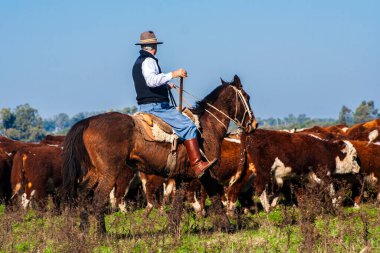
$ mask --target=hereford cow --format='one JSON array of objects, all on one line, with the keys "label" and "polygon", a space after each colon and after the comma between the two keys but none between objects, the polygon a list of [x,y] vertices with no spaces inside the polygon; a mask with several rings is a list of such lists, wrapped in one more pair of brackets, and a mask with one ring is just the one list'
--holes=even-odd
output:
[{"label": "hereford cow", "polygon": [[346,133],[348,130],[349,129],[347,125],[343,124],[338,124],[340,125],[327,126],[323,127],[324,130],[328,132],[340,136],[338,135],[342,136],[346,135]]},{"label": "hereford cow", "polygon": [[62,146],[63,142],[64,142],[65,136],[63,135],[47,135],[44,139],[40,141],[40,144],[53,145]]},{"label": "hereford cow", "polygon": [[380,142],[380,119],[371,121],[357,124],[349,128],[344,125],[339,125],[324,127],[315,126],[310,128],[296,130],[295,133],[301,133],[314,134],[319,137],[325,139],[333,140],[334,139],[342,139],[357,140],[374,142]]},{"label": "hereford cow", "polygon": [[0,203],[7,203],[11,196],[11,188],[10,179],[11,169],[12,159],[10,154],[3,151],[2,151],[0,147]]},{"label": "hereford cow", "polygon": [[256,194],[260,195],[260,199],[265,210],[269,212],[270,206],[266,190],[272,183],[280,188],[283,184],[285,180],[303,180],[305,185],[306,183],[315,184],[321,184],[330,176],[346,174],[359,172],[359,166],[357,162],[357,154],[355,149],[349,141],[339,141],[335,142],[325,141],[315,137],[307,135],[299,135],[279,131],[261,130],[257,130],[254,134],[247,136],[246,148],[247,152],[247,166],[250,166],[256,175],[254,182],[254,186]]},{"label": "hereford cow", "polygon": [[239,166],[244,156],[242,153],[241,135],[230,135],[223,140],[220,166],[217,172],[217,176],[220,182],[222,182],[225,187],[226,196],[225,203],[227,210],[227,214],[232,218],[235,214],[235,210],[237,201],[238,199],[246,213],[253,206],[252,195],[251,196],[252,183],[255,176],[251,166]]},{"label": "hereford cow", "polygon": [[[174,178],[164,178],[156,175],[146,174],[139,171],[139,176],[141,180],[145,194],[146,194],[147,205],[144,214],[147,218],[154,207],[155,207],[162,211],[165,204],[169,203],[173,201],[177,183]],[[187,202],[193,208],[195,212],[198,217],[205,215],[205,200],[207,196],[199,180],[195,179],[186,184],[185,194],[185,198]]]},{"label": "hereford cow", "polygon": [[293,133],[297,134],[313,136],[313,137],[318,138],[325,140],[332,140],[347,139],[345,133],[342,129],[342,128],[335,126],[326,127],[314,126],[314,127],[297,130]]},{"label": "hereford cow", "polygon": [[357,140],[373,142],[380,142],[380,119],[376,119],[371,121],[357,124],[354,125],[347,130],[346,133],[347,138],[353,140]]},{"label": "hereford cow", "polygon": [[[365,182],[376,189],[377,197],[377,201],[380,202],[380,145],[378,144],[369,143],[365,141],[351,141],[357,151],[358,156],[361,164],[360,175],[364,178]],[[353,193],[354,200],[356,205],[359,205],[361,198],[361,182],[358,180],[356,184],[354,184]]]},{"label": "hereford cow", "polygon": [[[174,194],[176,185],[175,179],[171,178],[165,178],[160,176],[147,174],[139,171],[139,176],[142,183],[143,189],[146,195],[146,199],[147,203],[144,214],[147,218],[154,207],[159,208],[161,211],[165,204],[169,203],[171,197],[173,199]],[[163,189],[163,194],[162,203],[159,203],[159,199],[162,195],[157,191],[162,187]]]},{"label": "hereford cow", "polygon": [[376,127],[380,127],[380,119],[377,119],[370,121],[356,124],[349,128],[346,133],[349,135],[349,134],[362,131],[365,129],[368,129]]},{"label": "hereford cow", "polygon": [[[255,175],[252,166],[238,166],[242,163],[244,163],[244,147],[242,147],[241,138],[241,133],[229,134],[223,141],[221,149],[221,158],[218,169],[213,173],[220,183],[224,185],[225,191],[225,196],[223,196],[223,202],[227,209],[227,214],[231,217],[235,216],[235,210],[238,199],[245,213],[250,211],[254,204],[252,199],[253,193],[253,189],[252,185]],[[200,206],[203,213],[205,204],[204,203],[206,196],[200,188]],[[187,191],[188,198],[195,195],[195,191]]]},{"label": "hereford cow", "polygon": [[[380,119],[354,125],[350,128],[345,129],[340,126],[343,131],[331,131],[331,130],[339,128],[339,126],[325,127],[324,128],[318,127],[314,127],[297,132],[297,134],[308,134],[317,138],[332,140],[342,139],[343,140],[349,140],[354,146],[358,153],[359,160],[361,161],[361,169],[360,176],[350,177],[343,178],[354,187],[352,189],[352,194],[354,198],[354,203],[357,208],[360,201],[360,197],[362,181],[361,178],[364,177],[365,181],[371,184],[374,183],[375,189],[379,190],[377,183],[377,176],[375,176],[379,164],[376,163],[380,160],[376,157],[379,145],[375,145],[372,143],[379,144],[379,129]],[[330,134],[329,130],[335,135]]]},{"label": "hereford cow", "polygon": [[122,170],[121,174],[117,178],[116,183],[113,189],[110,194],[110,201],[111,207],[114,211],[118,209],[123,212],[127,212],[126,200],[130,200],[134,201],[138,205],[140,201],[140,190],[141,182],[137,172],[133,172],[132,170]]},{"label": "hereford cow", "polygon": [[12,191],[11,186],[10,178],[13,160],[13,158],[17,151],[21,148],[30,145],[35,145],[37,144],[23,143],[25,142],[15,141],[10,139],[2,136],[0,136],[0,201],[7,203],[10,201]]},{"label": "hereford cow", "polygon": [[368,128],[362,127],[358,127],[347,133],[347,138],[351,140],[365,141],[374,143],[379,142],[380,142],[380,127],[374,127]]},{"label": "hereford cow", "polygon": [[62,182],[61,170],[62,164],[62,156],[63,152],[61,147],[50,146],[46,145],[33,145],[20,148],[14,157],[11,175],[11,182],[14,196],[22,193],[22,204],[24,208],[30,206],[32,201],[37,203],[41,207],[45,206],[48,195],[52,194],[54,203],[58,205],[57,189],[61,186]]}]

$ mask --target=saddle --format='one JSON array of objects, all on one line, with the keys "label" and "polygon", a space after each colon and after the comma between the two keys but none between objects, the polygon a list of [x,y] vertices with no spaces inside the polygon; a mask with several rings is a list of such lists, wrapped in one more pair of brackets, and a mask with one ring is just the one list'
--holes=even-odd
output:
[{"label": "saddle", "polygon": [[[142,135],[145,140],[151,142],[164,142],[171,143],[171,149],[168,155],[166,166],[166,170],[168,171],[168,175],[171,176],[174,172],[176,165],[177,159],[178,135],[174,133],[172,127],[160,118],[154,115],[142,112],[137,112],[132,116]],[[198,129],[200,129],[199,118],[191,112],[187,107],[181,113],[188,117],[194,122]]]},{"label": "saddle", "polygon": [[[141,133],[146,141],[157,142],[167,142],[172,143],[178,140],[178,136],[174,132],[171,126],[164,121],[160,118],[154,115],[147,113],[142,112],[138,112],[133,115],[134,120],[139,127]],[[186,116],[192,120],[195,124],[198,129],[200,129],[200,126],[198,116],[194,114],[186,107],[181,113]]]}]

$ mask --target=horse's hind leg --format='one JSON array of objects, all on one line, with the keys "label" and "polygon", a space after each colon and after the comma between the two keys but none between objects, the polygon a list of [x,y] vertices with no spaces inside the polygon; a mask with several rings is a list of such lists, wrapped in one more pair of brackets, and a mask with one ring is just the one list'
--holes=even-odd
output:
[{"label": "horse's hind leg", "polygon": [[115,183],[115,179],[109,178],[105,176],[99,180],[99,183],[96,188],[94,192],[93,202],[93,206],[95,214],[97,221],[97,232],[101,234],[105,234],[106,232],[105,219],[105,214],[108,203],[108,198],[111,191]]},{"label": "horse's hind leg", "polygon": [[81,189],[78,202],[83,204],[80,213],[80,227],[81,231],[86,232],[87,232],[90,226],[89,219],[89,215],[88,211],[92,205],[92,198],[93,192],[99,181],[95,174],[93,170],[90,170],[85,177],[82,182],[80,187]]},{"label": "horse's hind leg", "polygon": [[92,173],[86,177],[86,181],[82,190],[82,195],[80,201],[83,201],[85,203],[83,208],[80,213],[80,226],[79,226],[82,231],[87,232],[90,226],[89,219],[89,212],[94,213],[98,222],[97,225],[97,232],[100,234],[105,234],[106,230],[104,215],[108,202],[108,197],[116,181],[106,177],[98,178],[94,176],[91,176]]}]

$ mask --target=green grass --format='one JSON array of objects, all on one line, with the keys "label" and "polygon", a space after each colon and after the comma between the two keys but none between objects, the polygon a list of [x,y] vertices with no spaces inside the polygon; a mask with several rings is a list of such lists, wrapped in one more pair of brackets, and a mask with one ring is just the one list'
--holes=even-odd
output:
[{"label": "green grass", "polygon": [[116,252],[287,252],[304,252],[308,250],[315,252],[359,252],[367,246],[370,252],[380,252],[380,211],[374,204],[366,204],[359,210],[351,208],[345,208],[335,214],[320,214],[311,223],[302,219],[301,209],[279,207],[268,214],[261,212],[242,216],[239,221],[235,220],[233,224],[239,224],[237,232],[231,233],[220,232],[212,228],[216,217],[210,217],[198,219],[192,212],[185,212],[182,218],[180,235],[176,235],[167,231],[168,220],[166,216],[154,210],[149,219],[143,217],[143,210],[125,213],[117,212],[106,216],[108,234],[100,238],[95,232],[95,218],[90,219],[92,226],[88,234],[83,234],[79,229],[79,219],[77,213],[68,212],[61,215],[55,215],[49,212],[42,213],[37,211],[30,210],[26,212],[21,210],[11,211],[5,211],[4,206],[0,206],[0,252],[97,252],[101,253]]}]

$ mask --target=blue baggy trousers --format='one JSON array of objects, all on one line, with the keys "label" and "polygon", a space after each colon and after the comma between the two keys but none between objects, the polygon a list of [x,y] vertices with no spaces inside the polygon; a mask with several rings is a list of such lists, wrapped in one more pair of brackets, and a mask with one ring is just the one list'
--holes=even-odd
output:
[{"label": "blue baggy trousers", "polygon": [[166,102],[160,103],[154,103],[144,104],[140,105],[140,111],[152,114],[160,118],[170,125],[181,140],[187,140],[192,139],[197,137],[197,129],[193,122],[187,117],[182,114],[173,106]]}]

